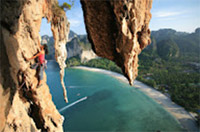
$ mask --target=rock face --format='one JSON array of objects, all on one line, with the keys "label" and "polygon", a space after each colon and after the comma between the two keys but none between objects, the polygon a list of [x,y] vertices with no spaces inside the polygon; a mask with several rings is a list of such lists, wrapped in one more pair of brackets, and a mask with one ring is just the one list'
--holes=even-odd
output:
[{"label": "rock face", "polygon": [[137,76],[138,72],[138,55],[150,42],[150,36],[149,23],[151,16],[150,10],[152,5],[152,0],[125,0],[95,1],[81,0],[82,7],[83,9],[85,22],[89,40],[92,44],[92,47],[95,53],[101,57],[107,58],[115,62],[119,66],[120,66],[124,74],[128,79],[130,84],[132,85],[134,80]]},{"label": "rock face", "polygon": [[53,17],[51,23],[51,29],[53,33],[54,40],[55,54],[56,61],[58,62],[60,69],[60,73],[61,83],[63,90],[64,98],[66,103],[68,103],[67,93],[64,82],[64,71],[66,67],[65,60],[66,62],[67,56],[66,45],[68,37],[69,31],[69,27],[70,25],[66,18],[66,14],[65,14],[64,10],[60,10],[60,8],[55,5],[51,8],[53,8]]},{"label": "rock face", "polygon": [[36,70],[30,68],[30,64],[34,64],[36,60],[26,61],[26,58],[29,58],[38,53],[40,36],[39,37],[40,26],[42,18],[46,18],[51,24],[55,42],[55,50],[56,58],[61,68],[61,77],[63,77],[63,70],[65,66],[64,62],[66,58],[65,43],[66,45],[69,29],[69,24],[66,18],[64,10],[57,10],[56,1],[52,0],[5,0],[1,2],[1,46],[0,65],[1,63],[0,76],[0,97],[1,101],[0,106],[0,131],[11,132],[15,131],[19,132],[40,131],[53,131],[58,132],[63,131],[62,126],[63,120],[52,101],[52,97],[48,87],[46,84],[46,75],[44,72],[44,82],[42,86],[38,88],[36,88],[38,81],[36,74]]},{"label": "rock face", "polygon": [[[87,35],[78,35],[72,31],[70,31],[67,44],[66,43],[67,55],[67,59],[71,58],[72,57],[79,57],[81,61],[81,62],[85,62],[98,57],[96,55],[91,48],[91,44],[89,42],[87,38]],[[49,54],[44,57],[48,60],[55,60],[55,54],[54,41],[53,37],[50,37],[46,35],[45,35],[41,37],[41,44],[48,44]]]},{"label": "rock face", "polygon": [[[3,0],[1,3],[1,24],[0,28],[1,42],[0,62],[1,66],[0,73],[0,127],[0,131],[11,132],[15,131],[20,132],[48,131],[55,132],[63,132],[62,125],[63,120],[52,101],[52,97],[46,84],[46,74],[44,74],[44,82],[42,86],[36,89],[38,82],[36,70],[30,68],[30,64],[35,64],[35,59],[29,62],[25,59],[31,57],[40,51],[40,40],[39,31],[42,18],[46,18],[51,24],[51,29],[53,33],[54,40],[55,56],[61,70],[60,72],[61,82],[66,95],[64,83],[62,78],[64,77],[65,59],[67,58],[67,54],[65,45],[67,41],[69,30],[69,24],[65,16],[65,12],[58,7],[55,0]],[[151,17],[150,10],[152,1],[142,0],[130,0],[116,1],[112,0],[108,1],[92,1],[82,0],[81,2],[83,7],[85,20],[88,34],[89,40],[92,43],[93,49],[99,56],[107,58],[116,62],[122,69],[131,84],[137,75],[138,59],[138,55],[150,42],[150,30],[147,28]],[[65,97],[66,102],[69,101]]]},{"label": "rock face", "polygon": [[70,58],[76,56],[80,56],[78,55],[82,54],[82,49],[79,43],[80,43],[78,38],[77,37],[73,37],[75,38],[71,39],[70,43],[69,41],[67,45],[67,50],[68,56],[66,57]]},{"label": "rock face", "polygon": [[77,37],[77,34],[74,32],[70,30],[68,37],[68,43],[70,41],[75,37]]},{"label": "rock face", "polygon": [[96,55],[93,51],[92,52],[91,45],[87,40],[87,39],[86,35],[79,35],[75,36],[75,37],[71,39],[71,41],[67,43],[67,51],[68,55],[67,56],[68,58],[75,57],[79,57],[81,61],[81,62],[85,62],[98,57]]},{"label": "rock face", "polygon": [[90,60],[97,58],[97,55],[92,51],[94,50],[83,50],[82,54],[79,55],[81,56],[79,56],[81,60],[81,62],[88,62]]}]

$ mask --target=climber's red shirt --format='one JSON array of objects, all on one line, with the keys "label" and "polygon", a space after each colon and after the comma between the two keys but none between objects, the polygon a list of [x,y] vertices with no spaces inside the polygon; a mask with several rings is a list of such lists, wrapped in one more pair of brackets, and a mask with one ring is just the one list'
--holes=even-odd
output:
[{"label": "climber's red shirt", "polygon": [[40,64],[43,64],[45,61],[45,55],[46,54],[42,53],[38,56]]}]

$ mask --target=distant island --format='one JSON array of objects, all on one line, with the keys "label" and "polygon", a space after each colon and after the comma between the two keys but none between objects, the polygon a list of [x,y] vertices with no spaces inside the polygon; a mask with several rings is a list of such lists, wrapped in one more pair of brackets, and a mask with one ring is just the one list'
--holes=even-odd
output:
[{"label": "distant island", "polygon": [[[199,56],[200,46],[200,28],[197,28],[194,33],[178,32],[172,29],[161,29],[157,31],[152,31],[151,36],[151,43],[139,56],[139,75],[136,79],[148,85],[153,87],[158,90],[170,97],[173,101],[182,106],[188,111],[196,113],[197,121],[199,125],[200,113],[199,114],[200,108],[198,97],[199,99],[200,77],[200,60]],[[84,66],[100,68],[122,73],[120,68],[113,62],[109,60],[102,58],[97,57],[91,49],[91,45],[88,40],[86,35],[79,35],[70,30],[69,41],[66,46],[68,53],[68,59],[66,63],[68,67],[81,65]],[[42,37],[42,43],[47,43],[51,51],[53,51],[53,38],[46,35]],[[48,60],[54,59],[54,52],[51,52],[47,57]]]}]

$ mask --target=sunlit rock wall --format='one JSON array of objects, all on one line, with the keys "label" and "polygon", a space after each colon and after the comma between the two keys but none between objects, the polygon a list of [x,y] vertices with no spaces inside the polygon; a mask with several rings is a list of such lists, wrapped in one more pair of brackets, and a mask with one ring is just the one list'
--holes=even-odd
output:
[{"label": "sunlit rock wall", "polygon": [[39,44],[40,38],[39,34],[41,22],[42,18],[46,18],[51,24],[55,40],[56,56],[58,62],[61,67],[62,73],[65,66],[63,63],[66,58],[66,51],[61,47],[65,47],[67,41],[69,29],[69,24],[66,18],[64,11],[61,11],[60,15],[56,14],[54,7],[57,1],[51,0],[2,0],[1,3],[1,42],[0,46],[1,50],[0,61],[1,66],[0,77],[0,100],[1,98],[0,107],[0,131],[10,132],[14,131],[21,132],[44,131],[53,131],[58,132],[63,131],[62,124],[63,120],[52,101],[52,97],[50,93],[49,88],[46,83],[46,75],[44,72],[44,82],[42,86],[38,88],[36,88],[38,81],[36,70],[30,68],[31,64],[35,63],[35,60],[27,61],[26,62],[26,58],[29,58],[38,53],[40,45]]}]

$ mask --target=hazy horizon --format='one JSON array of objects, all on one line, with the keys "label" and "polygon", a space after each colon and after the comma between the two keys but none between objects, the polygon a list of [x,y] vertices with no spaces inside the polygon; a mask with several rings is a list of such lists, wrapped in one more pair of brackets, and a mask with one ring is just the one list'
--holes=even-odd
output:
[{"label": "hazy horizon", "polygon": [[[192,32],[181,31],[178,31],[174,29],[170,28],[161,28],[157,30],[151,30],[151,32],[162,30],[168,30],[166,29],[171,30],[175,30],[177,32],[190,33],[194,33],[197,28],[200,28],[200,27],[195,28]],[[80,35],[87,35],[87,31],[85,34],[79,34],[72,30],[70,28],[70,31],[73,31],[75,34]],[[45,34],[40,36],[43,36],[48,35],[50,37],[54,35],[50,34],[52,35]]]}]

